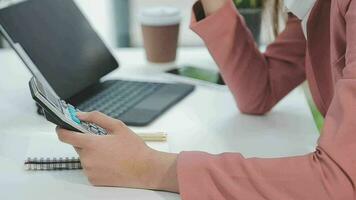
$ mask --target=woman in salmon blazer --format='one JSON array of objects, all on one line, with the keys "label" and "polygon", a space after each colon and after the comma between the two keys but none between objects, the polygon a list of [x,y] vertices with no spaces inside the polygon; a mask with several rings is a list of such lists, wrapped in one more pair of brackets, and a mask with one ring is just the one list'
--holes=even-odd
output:
[{"label": "woman in salmon blazer", "polygon": [[[286,28],[268,48],[265,53],[260,53],[249,30],[231,0],[202,0],[195,4],[191,28],[202,38],[220,68],[222,74],[236,100],[239,109],[246,114],[262,115],[271,110],[276,103],[307,79],[314,99],[320,111],[325,117],[325,124],[315,152],[302,156],[268,159],[251,158],[247,159],[238,153],[227,153],[219,155],[212,155],[201,152],[183,152],[178,155],[152,151],[123,124],[99,113],[83,113],[79,115],[81,119],[99,124],[113,133],[109,138],[81,135],[58,129],[58,134],[60,139],[77,147],[84,169],[92,184],[155,189],[179,192],[183,199],[190,200],[204,199],[279,200],[356,200],[356,0],[284,0],[289,13]],[[101,159],[105,162],[94,162]]]}]

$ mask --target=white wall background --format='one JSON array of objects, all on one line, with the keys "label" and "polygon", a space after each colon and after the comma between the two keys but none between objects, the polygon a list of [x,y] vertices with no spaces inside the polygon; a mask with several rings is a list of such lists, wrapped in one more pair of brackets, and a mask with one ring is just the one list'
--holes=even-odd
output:
[{"label": "white wall background", "polygon": [[118,1],[116,0],[74,0],[86,16],[93,26],[94,28],[103,39],[106,44],[110,47],[115,47],[117,43],[116,40],[116,28],[114,22],[114,10],[112,6],[112,1]]},{"label": "white wall background", "polygon": [[[131,26],[131,42],[133,46],[142,46],[142,40],[140,24],[137,18],[139,10],[147,6],[151,6],[164,5],[173,6],[177,7],[181,9],[183,14],[183,18],[181,26],[180,43],[182,45],[186,45],[190,46],[195,45],[201,45],[202,41],[189,29],[189,25],[191,13],[191,7],[194,1],[192,0],[130,0],[131,8],[130,24]],[[119,0],[75,0],[78,5],[87,17],[96,30],[106,43],[111,47],[115,47],[117,41],[116,38],[116,32],[117,32],[114,20],[114,13],[115,11],[112,6],[112,1],[121,1]]]},{"label": "white wall background", "polygon": [[[130,0],[130,10],[131,14],[130,18],[131,44],[134,46],[142,46],[142,40],[140,23],[138,19],[138,15],[140,10],[146,7],[159,6],[164,5],[178,7],[182,12],[183,19],[182,20],[180,34],[180,45],[187,46],[194,46],[203,45],[202,40],[194,33],[190,30],[189,26],[190,22],[192,5],[196,0]],[[79,6],[87,16],[91,23],[107,44],[111,47],[115,47],[117,43],[116,35],[117,29],[114,18],[114,13],[115,11],[112,5],[114,1],[122,1],[120,0],[75,0]],[[273,39],[271,26],[266,19],[269,19],[268,12],[266,12],[263,17],[265,22],[262,26],[262,42],[267,43]],[[281,20],[282,24],[281,26],[283,30],[283,20]],[[273,3],[273,1],[268,1],[269,3]]]},{"label": "white wall background", "polygon": [[[164,5],[178,7],[182,12],[183,19],[182,19],[180,35],[180,45],[191,46],[203,45],[203,43],[199,37],[189,29],[191,14],[191,8],[195,0],[130,0],[130,7],[131,14],[130,18],[131,44],[134,46],[142,46],[141,27],[138,18],[139,11],[144,7],[159,6]],[[117,28],[114,17],[115,15],[115,11],[113,5],[113,1],[122,1],[120,0],[74,0],[90,21],[94,28],[99,34],[107,45],[112,48],[116,47],[117,43]],[[269,24],[264,24],[262,34],[263,41],[267,41],[270,40],[270,28]],[[21,0],[0,0],[0,7],[4,4],[11,2],[23,1]]]}]

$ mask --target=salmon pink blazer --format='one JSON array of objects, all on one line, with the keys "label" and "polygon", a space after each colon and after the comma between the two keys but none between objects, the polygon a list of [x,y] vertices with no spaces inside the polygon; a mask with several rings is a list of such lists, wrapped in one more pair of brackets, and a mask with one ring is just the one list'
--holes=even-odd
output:
[{"label": "salmon pink blazer", "polygon": [[313,97],[320,111],[325,117],[325,124],[315,152],[306,155],[293,157],[267,159],[251,158],[247,159],[238,153],[227,153],[219,155],[212,155],[201,152],[182,152],[178,158],[178,174],[179,188],[182,198],[186,200],[208,199],[273,200],[347,200],[356,199],[356,18],[356,0],[317,0],[311,12],[307,27],[307,41],[303,33],[300,20],[290,14],[286,28],[273,43],[269,45],[265,53],[260,53],[254,41],[252,36],[231,0],[224,7],[211,16],[198,19],[199,3],[195,5],[196,8],[191,27],[204,41],[219,67],[223,76],[235,98],[240,111],[249,114],[263,114],[267,112],[293,89],[306,80],[308,80]]}]

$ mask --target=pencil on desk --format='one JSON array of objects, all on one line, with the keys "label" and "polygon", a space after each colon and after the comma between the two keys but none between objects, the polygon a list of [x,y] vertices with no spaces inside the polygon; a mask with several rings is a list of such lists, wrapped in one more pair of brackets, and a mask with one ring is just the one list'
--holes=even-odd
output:
[{"label": "pencil on desk", "polygon": [[167,141],[167,134],[165,133],[138,133],[137,135],[146,142],[163,142]]}]

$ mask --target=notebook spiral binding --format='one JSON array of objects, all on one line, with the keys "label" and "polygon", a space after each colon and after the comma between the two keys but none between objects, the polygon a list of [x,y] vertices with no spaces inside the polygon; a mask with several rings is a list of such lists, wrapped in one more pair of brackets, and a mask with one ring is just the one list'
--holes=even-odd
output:
[{"label": "notebook spiral binding", "polygon": [[73,158],[65,157],[63,158],[27,158],[27,159],[24,164],[25,165],[25,169],[31,171],[46,171],[65,170],[78,170],[82,169],[81,163],[79,158],[71,157]]}]

